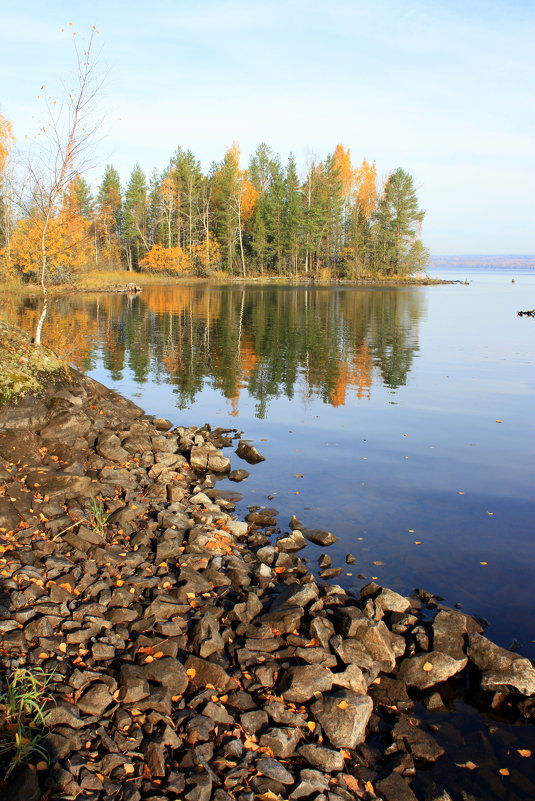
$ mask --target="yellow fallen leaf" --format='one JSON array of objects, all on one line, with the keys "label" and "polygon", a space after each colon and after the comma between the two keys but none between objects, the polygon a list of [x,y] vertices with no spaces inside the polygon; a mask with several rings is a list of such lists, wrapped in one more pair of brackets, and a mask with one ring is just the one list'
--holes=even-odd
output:
[{"label": "yellow fallen leaf", "polygon": [[193,668],[191,668],[186,670],[187,675],[191,678],[194,678],[196,675],[196,670]]},{"label": "yellow fallen leaf", "polygon": [[455,763],[455,765],[459,767],[464,768],[471,770],[477,769],[477,765],[471,761],[467,761],[466,763]]},{"label": "yellow fallen leaf", "polygon": [[466,493],[463,491],[459,491],[458,493],[459,495],[463,495]]},{"label": "yellow fallen leaf", "polygon": [[384,564],[384,562],[377,560],[378,561],[373,561],[373,564],[377,566],[383,566]]},{"label": "yellow fallen leaf", "polygon": [[481,561],[480,564],[484,566],[489,564],[487,563],[489,562],[484,561]]},{"label": "yellow fallen leaf", "polygon": [[497,423],[502,423],[502,420],[501,419],[497,419],[496,422]]},{"label": "yellow fallen leaf", "polygon": [[374,789],[373,785],[371,781],[366,781],[365,788],[368,792],[373,793],[374,793]]},{"label": "yellow fallen leaf", "polygon": [[425,662],[423,666],[423,670],[426,672],[429,672],[433,670],[433,664],[430,662]]},{"label": "yellow fallen leaf", "polygon": [[307,724],[308,729],[312,732],[314,732],[317,724],[313,721],[308,721]]},{"label": "yellow fallen leaf", "polygon": [[531,750],[527,749],[517,749],[518,754],[523,757],[526,758],[530,758],[532,754]]},{"label": "yellow fallen leaf", "polygon": [[509,776],[510,774],[509,770],[507,768],[503,768],[499,770],[499,773],[504,776]]},{"label": "yellow fallen leaf", "polygon": [[420,545],[423,543],[420,541],[415,541],[414,545],[415,544],[416,545]]},{"label": "yellow fallen leaf", "polygon": [[337,706],[338,708],[343,710],[347,708],[349,705],[347,701],[343,700],[337,704]]},{"label": "yellow fallen leaf", "polygon": [[62,653],[66,653],[67,651],[67,644],[64,642],[63,642],[59,644],[59,649]]}]

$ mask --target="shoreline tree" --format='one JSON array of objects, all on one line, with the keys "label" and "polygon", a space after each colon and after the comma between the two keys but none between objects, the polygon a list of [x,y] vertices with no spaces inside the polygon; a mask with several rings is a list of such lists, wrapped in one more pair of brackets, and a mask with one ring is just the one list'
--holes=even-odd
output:
[{"label": "shoreline tree", "polygon": [[93,119],[94,105],[100,86],[95,74],[95,66],[93,50],[96,30],[93,25],[86,50],[82,51],[78,48],[75,31],[73,37],[76,60],[76,86],[70,90],[65,87],[65,97],[62,103],[48,100],[47,104],[49,121],[43,128],[44,145],[37,159],[29,164],[28,171],[31,184],[30,215],[40,232],[39,241],[40,254],[39,281],[43,298],[43,308],[35,331],[35,342],[40,345],[43,326],[47,311],[49,273],[57,264],[50,264],[50,234],[53,221],[59,214],[63,197],[69,187],[89,166],[89,150],[99,126]]}]

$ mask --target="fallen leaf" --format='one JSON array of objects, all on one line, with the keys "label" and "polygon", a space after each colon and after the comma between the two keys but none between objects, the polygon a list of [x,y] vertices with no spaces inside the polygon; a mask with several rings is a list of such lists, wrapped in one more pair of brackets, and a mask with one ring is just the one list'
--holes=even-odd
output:
[{"label": "fallen leaf", "polygon": [[530,758],[532,754],[531,750],[527,749],[517,749],[518,754],[523,757],[526,758]]},{"label": "fallen leaf", "polygon": [[346,709],[349,705],[347,701],[343,700],[337,704],[337,706],[338,708],[344,710],[342,709]]},{"label": "fallen leaf", "polygon": [[503,768],[499,770],[499,773],[504,776],[509,776],[510,774],[509,770],[507,768]]},{"label": "fallen leaf", "polygon": [[343,780],[349,790],[356,794],[360,790],[360,786],[359,782],[353,775],[347,774],[349,775],[343,775]]},{"label": "fallen leaf", "polygon": [[314,732],[317,724],[313,721],[308,721],[307,724],[308,729],[312,732]]},{"label": "fallen leaf", "polygon": [[433,670],[433,664],[430,662],[425,662],[423,666],[423,670],[426,672],[429,672]]},{"label": "fallen leaf", "polygon": [[377,566],[383,566],[384,564],[384,562],[378,560],[373,562],[373,564]]},{"label": "fallen leaf", "polygon": [[459,767],[464,768],[471,770],[477,769],[477,765],[471,761],[467,761],[466,763],[455,763],[455,765]]},{"label": "fallen leaf", "polygon": [[196,670],[193,668],[191,668],[186,670],[187,675],[191,678],[194,678],[196,675]]},{"label": "fallen leaf", "polygon": [[486,566],[484,565],[488,565],[488,562],[484,561],[481,561],[480,564],[481,565]]}]

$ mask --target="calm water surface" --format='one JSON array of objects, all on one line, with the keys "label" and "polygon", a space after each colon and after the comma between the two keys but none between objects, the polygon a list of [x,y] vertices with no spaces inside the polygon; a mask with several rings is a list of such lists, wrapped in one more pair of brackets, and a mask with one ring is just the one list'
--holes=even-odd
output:
[{"label": "calm water surface", "polygon": [[[388,288],[209,286],[156,287],[144,290],[139,297],[83,295],[55,299],[46,324],[45,340],[95,377],[140,404],[148,412],[170,418],[176,424],[221,426],[243,430],[267,458],[238,489],[245,495],[239,511],[252,504],[276,507],[282,528],[295,513],[307,527],[330,528],[340,539],[328,552],[345,571],[336,581],[354,589],[372,578],[405,594],[421,586],[490,621],[489,636],[506,647],[517,637],[526,655],[535,656],[533,581],[535,576],[533,420],[534,396],[533,320],[517,317],[517,310],[535,307],[535,275],[533,271],[459,269],[439,272],[444,277],[470,280],[469,285]],[[13,300],[0,300],[0,313],[31,328],[37,312],[35,299]],[[314,569],[321,550],[312,545],[304,552]],[[356,556],[356,565],[344,565],[348,551]],[[236,490],[238,486],[225,480],[219,486]],[[246,466],[233,456],[233,467]]]}]

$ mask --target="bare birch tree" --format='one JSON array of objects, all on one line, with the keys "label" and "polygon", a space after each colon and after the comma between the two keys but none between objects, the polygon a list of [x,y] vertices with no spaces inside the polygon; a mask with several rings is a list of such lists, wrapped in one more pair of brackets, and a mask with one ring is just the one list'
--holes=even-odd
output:
[{"label": "bare birch tree", "polygon": [[49,271],[48,238],[51,221],[57,213],[66,189],[74,179],[92,166],[90,151],[101,123],[95,120],[95,102],[102,84],[96,75],[94,52],[95,30],[93,26],[86,49],[82,50],[78,46],[75,32],[73,36],[75,54],[76,78],[72,90],[64,85],[64,97],[62,102],[47,100],[48,120],[42,129],[43,145],[37,159],[29,164],[29,172],[32,189],[31,203],[39,218],[40,224],[40,282],[43,298],[43,308],[35,331],[35,342],[40,345],[43,326],[47,310]]}]

